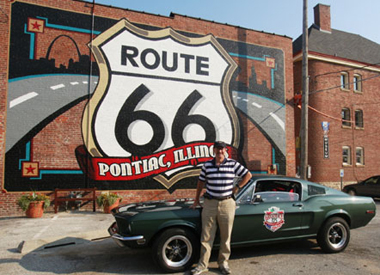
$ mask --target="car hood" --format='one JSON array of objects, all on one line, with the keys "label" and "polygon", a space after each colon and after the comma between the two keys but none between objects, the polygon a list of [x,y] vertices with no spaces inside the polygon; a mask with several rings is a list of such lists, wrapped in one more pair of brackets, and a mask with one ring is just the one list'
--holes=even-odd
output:
[{"label": "car hood", "polygon": [[127,213],[127,212],[136,214],[141,213],[149,212],[170,211],[185,209],[187,209],[193,204],[194,200],[192,199],[177,199],[173,200],[168,200],[152,201],[122,205],[112,211],[115,213]]}]

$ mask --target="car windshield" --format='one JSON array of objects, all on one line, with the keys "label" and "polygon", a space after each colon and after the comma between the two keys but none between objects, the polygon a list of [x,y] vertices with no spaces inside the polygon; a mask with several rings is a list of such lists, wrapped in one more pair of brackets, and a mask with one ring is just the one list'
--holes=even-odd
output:
[{"label": "car windshield", "polygon": [[237,204],[248,204],[264,202],[277,202],[296,201],[300,200],[301,194],[301,184],[298,182],[287,180],[264,179],[250,182],[249,186],[244,189],[241,194],[238,194]]}]

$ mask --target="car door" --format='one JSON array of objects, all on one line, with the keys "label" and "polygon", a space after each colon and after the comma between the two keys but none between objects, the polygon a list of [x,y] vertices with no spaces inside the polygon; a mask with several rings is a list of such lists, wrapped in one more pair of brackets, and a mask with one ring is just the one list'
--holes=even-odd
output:
[{"label": "car door", "polygon": [[[289,190],[278,191],[271,188],[267,188],[263,191],[253,192],[251,198],[239,202],[237,206],[232,236],[232,243],[248,243],[267,240],[289,238],[298,235],[301,229],[302,221],[303,205],[299,198],[299,194],[288,192]],[[272,182],[261,182],[262,185],[270,186]],[[290,185],[289,180],[286,185]]]}]

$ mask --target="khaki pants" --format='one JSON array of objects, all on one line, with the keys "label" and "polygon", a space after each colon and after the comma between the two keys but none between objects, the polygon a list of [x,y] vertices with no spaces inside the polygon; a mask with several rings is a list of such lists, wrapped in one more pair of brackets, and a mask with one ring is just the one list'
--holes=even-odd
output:
[{"label": "khaki pants", "polygon": [[198,266],[205,268],[208,267],[210,257],[216,232],[219,225],[220,237],[220,244],[218,260],[219,267],[220,266],[227,262],[231,254],[230,244],[231,234],[235,215],[236,205],[235,201],[232,198],[220,201],[213,199],[205,199],[202,212],[202,223],[201,246],[201,252],[200,259]]}]

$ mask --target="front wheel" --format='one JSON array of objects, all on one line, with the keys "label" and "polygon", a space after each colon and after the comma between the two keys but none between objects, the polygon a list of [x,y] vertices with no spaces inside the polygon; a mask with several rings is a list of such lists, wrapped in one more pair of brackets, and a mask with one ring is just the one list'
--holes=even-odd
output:
[{"label": "front wheel", "polygon": [[198,256],[200,247],[200,242],[193,232],[187,229],[179,228],[171,228],[161,233],[156,239],[153,244],[152,249],[152,253],[154,261],[164,270],[167,272],[181,272],[191,267],[192,264],[194,263]]},{"label": "front wheel", "polygon": [[350,238],[350,231],[349,227],[347,223],[344,219],[337,217],[332,217],[325,222],[320,229],[317,238],[318,243],[322,249],[324,251],[328,253],[337,253],[343,251],[347,246],[349,242]]}]

